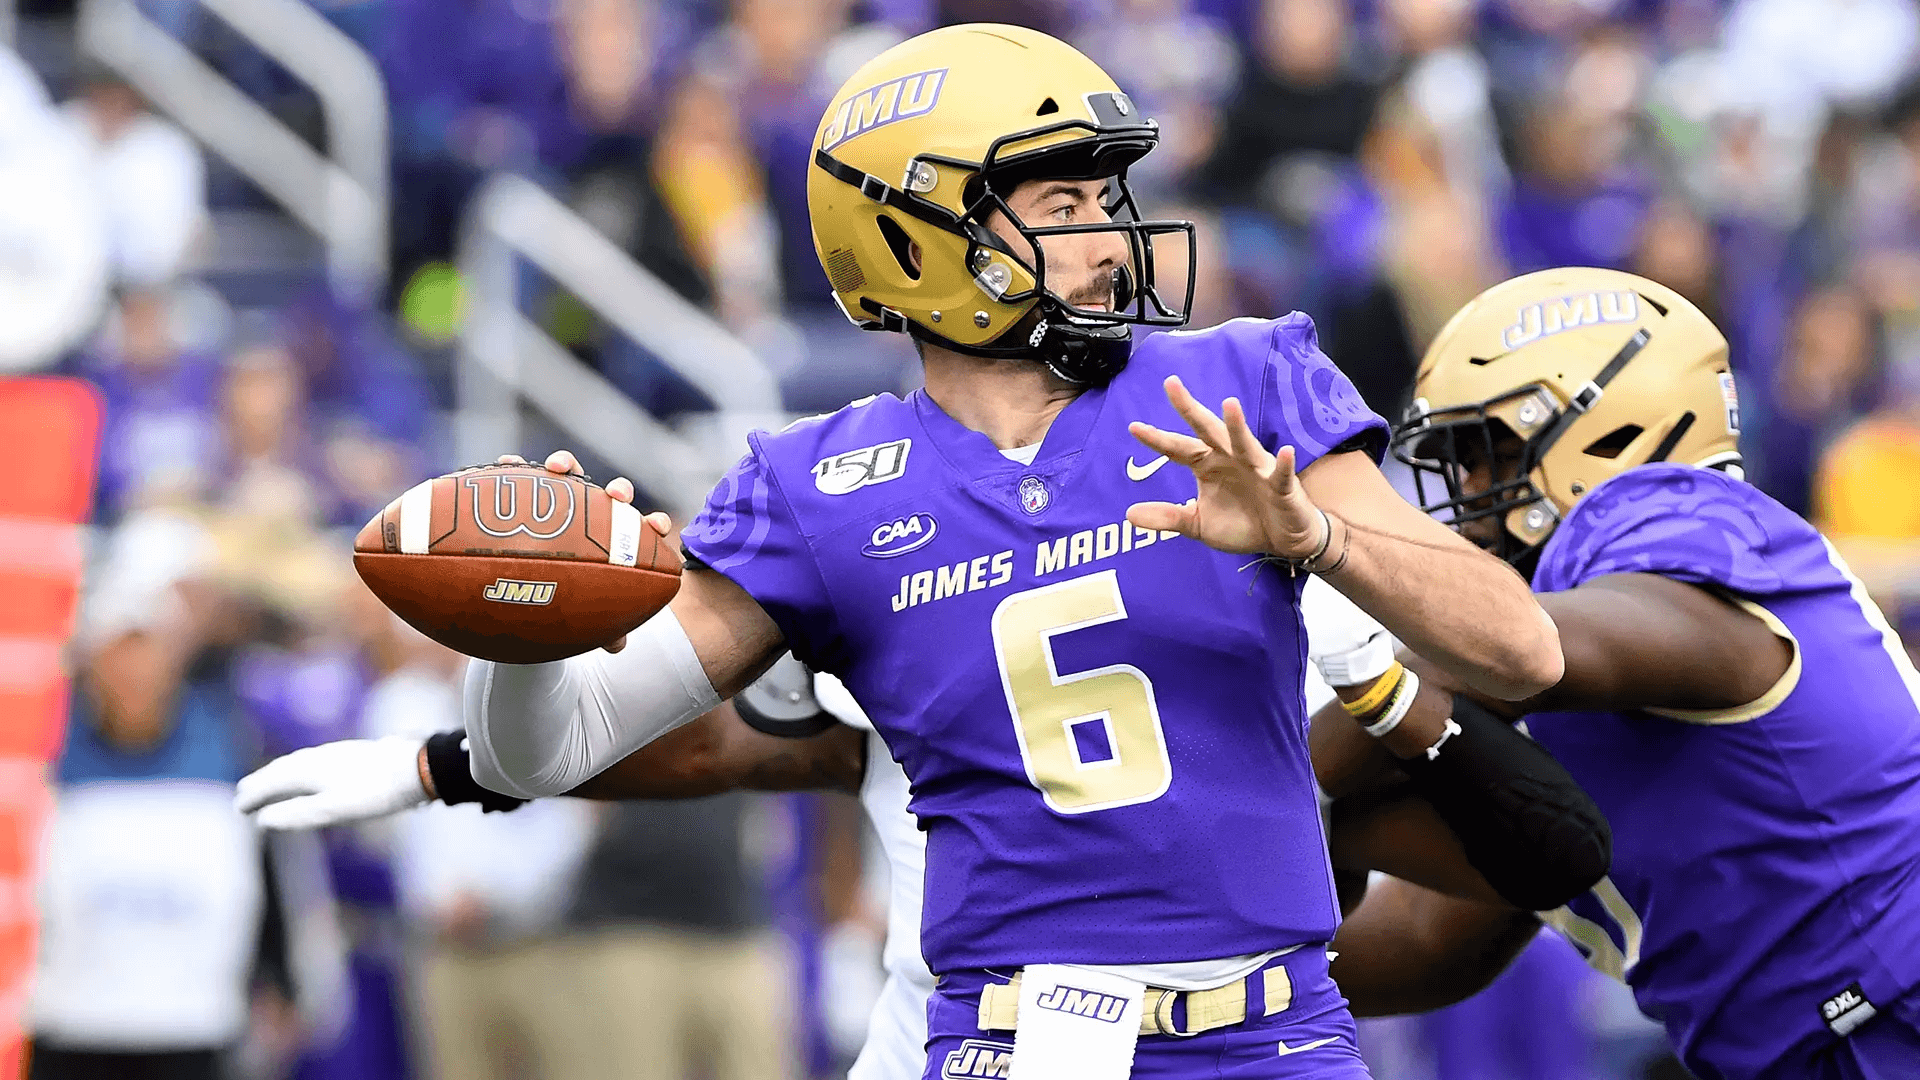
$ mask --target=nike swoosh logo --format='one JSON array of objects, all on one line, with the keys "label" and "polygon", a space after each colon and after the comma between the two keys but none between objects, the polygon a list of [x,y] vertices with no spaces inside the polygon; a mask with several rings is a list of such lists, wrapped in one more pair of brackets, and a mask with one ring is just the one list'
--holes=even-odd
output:
[{"label": "nike swoosh logo", "polygon": [[1151,476],[1170,460],[1167,456],[1163,455],[1144,465],[1137,464],[1130,456],[1126,464],[1126,470],[1128,478],[1133,481],[1141,481]]},{"label": "nike swoosh logo", "polygon": [[1338,1037],[1326,1037],[1293,1047],[1289,1047],[1284,1041],[1278,1043],[1278,1056],[1287,1056],[1312,1050],[1336,1041]]}]

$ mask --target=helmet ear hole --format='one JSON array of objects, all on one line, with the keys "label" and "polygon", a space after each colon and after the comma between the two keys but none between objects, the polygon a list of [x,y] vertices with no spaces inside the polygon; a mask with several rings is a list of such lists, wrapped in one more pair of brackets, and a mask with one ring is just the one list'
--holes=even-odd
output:
[{"label": "helmet ear hole", "polygon": [[912,256],[912,241],[903,228],[889,216],[883,214],[875,217],[880,232],[901,269],[910,280],[918,281],[921,276],[921,270]]},{"label": "helmet ear hole", "polygon": [[1606,459],[1615,459],[1646,429],[1636,424],[1627,424],[1615,429],[1587,446],[1583,451],[1585,455]]},{"label": "helmet ear hole", "polygon": [[1059,112],[1059,106],[1053,97],[1048,97],[1037,107],[1035,115],[1040,116],[1053,114]]}]

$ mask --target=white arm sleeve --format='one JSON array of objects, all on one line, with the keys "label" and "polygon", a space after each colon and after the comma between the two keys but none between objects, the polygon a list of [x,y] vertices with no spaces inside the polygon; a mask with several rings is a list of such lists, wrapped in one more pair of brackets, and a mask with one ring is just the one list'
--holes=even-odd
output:
[{"label": "white arm sleeve", "polygon": [[664,611],[631,633],[626,648],[615,655],[601,650],[555,662],[522,666],[470,660],[465,679],[463,705],[473,776],[485,788],[524,799],[558,795],[570,790],[650,742],[716,707],[720,702],[685,631],[671,611]]}]

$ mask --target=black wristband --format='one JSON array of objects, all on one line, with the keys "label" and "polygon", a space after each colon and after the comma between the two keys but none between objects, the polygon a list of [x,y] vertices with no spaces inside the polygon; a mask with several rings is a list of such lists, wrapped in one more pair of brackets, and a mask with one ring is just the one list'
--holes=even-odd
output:
[{"label": "black wristband", "polygon": [[1452,716],[1462,731],[1443,741],[1436,756],[1421,755],[1398,762],[1418,790],[1459,838],[1470,862],[1505,900],[1524,911],[1553,910],[1588,890],[1605,875],[1610,865],[1612,836],[1605,815],[1556,759],[1506,721],[1465,696],[1455,695]]},{"label": "black wristband", "polygon": [[511,812],[529,801],[491,791],[473,780],[466,733],[460,729],[432,735],[425,743],[429,775],[439,800],[448,805],[479,803],[484,812]]}]

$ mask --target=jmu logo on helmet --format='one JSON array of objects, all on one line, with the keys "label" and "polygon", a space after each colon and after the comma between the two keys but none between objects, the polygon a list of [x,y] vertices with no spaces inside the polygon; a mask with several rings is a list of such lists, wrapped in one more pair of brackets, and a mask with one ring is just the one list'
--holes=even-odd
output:
[{"label": "jmu logo on helmet", "polygon": [[1540,339],[1584,326],[1602,323],[1631,323],[1639,320],[1638,297],[1632,290],[1617,290],[1566,297],[1528,305],[1520,309],[1516,323],[1502,331],[1502,343],[1508,350],[1516,349]]},{"label": "jmu logo on helmet", "polygon": [[550,540],[563,534],[574,521],[575,495],[572,485],[562,479],[521,474],[492,474],[464,478],[475,524],[484,534],[503,539],[523,533],[535,540]]},{"label": "jmu logo on helmet", "polygon": [[948,70],[941,68],[898,77],[851,95],[837,108],[822,137],[821,150],[829,150],[855,136],[896,121],[926,115],[936,107]]}]

